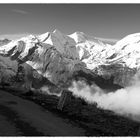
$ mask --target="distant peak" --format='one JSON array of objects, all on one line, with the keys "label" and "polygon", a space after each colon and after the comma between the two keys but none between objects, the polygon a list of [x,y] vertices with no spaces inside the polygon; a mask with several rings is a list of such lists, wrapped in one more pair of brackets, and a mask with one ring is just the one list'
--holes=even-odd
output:
[{"label": "distant peak", "polygon": [[57,33],[58,34],[62,34],[62,32],[60,30],[56,29],[52,32],[56,34]]},{"label": "distant peak", "polygon": [[69,35],[70,37],[74,39],[77,43],[84,42],[86,39],[85,34],[82,32],[79,31],[75,32]]},{"label": "distant peak", "polygon": [[134,33],[132,34],[125,36],[127,37],[140,37],[140,33]]},{"label": "distant peak", "polygon": [[42,38],[46,37],[44,38],[49,37],[47,36],[51,33],[49,32],[45,32],[47,33],[40,34],[39,37],[44,37]]},{"label": "distant peak", "polygon": [[117,42],[116,45],[122,45],[123,46],[127,44],[139,43],[140,39],[140,33],[134,33],[126,36],[122,39]]},{"label": "distant peak", "polygon": [[65,34],[63,34],[60,30],[56,29],[55,29],[52,34],[54,36],[58,38],[61,38],[59,37],[64,38]]}]

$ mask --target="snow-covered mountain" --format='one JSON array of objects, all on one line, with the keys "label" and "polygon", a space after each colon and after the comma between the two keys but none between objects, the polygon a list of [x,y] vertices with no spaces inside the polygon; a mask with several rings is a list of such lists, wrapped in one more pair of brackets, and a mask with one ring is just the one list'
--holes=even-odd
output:
[{"label": "snow-covered mountain", "polygon": [[19,85],[28,89],[33,88],[39,88],[46,89],[48,81],[53,84],[60,88],[65,88],[69,86],[74,78],[74,74],[75,76],[80,70],[84,73],[94,77],[99,76],[106,80],[113,79],[113,83],[123,86],[127,86],[129,83],[125,81],[131,80],[136,73],[139,69],[140,65],[140,33],[133,34],[126,37],[119,41],[114,45],[103,43],[99,38],[93,37],[87,35],[82,32],[76,32],[70,35],[66,35],[62,33],[58,30],[54,30],[53,32],[49,32],[39,35],[32,35],[26,36],[16,40],[13,40],[5,44],[0,47],[0,64],[1,82],[8,82],[14,84],[15,78],[21,81]]}]

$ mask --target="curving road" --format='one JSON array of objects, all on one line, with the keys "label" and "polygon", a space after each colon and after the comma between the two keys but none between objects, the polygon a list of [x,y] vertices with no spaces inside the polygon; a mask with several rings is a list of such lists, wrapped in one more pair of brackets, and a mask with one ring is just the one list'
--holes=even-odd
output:
[{"label": "curving road", "polygon": [[85,131],[81,128],[74,126],[66,120],[57,116],[51,112],[48,111],[33,102],[29,101],[13,95],[7,92],[0,90],[0,136],[83,136],[85,135]]}]

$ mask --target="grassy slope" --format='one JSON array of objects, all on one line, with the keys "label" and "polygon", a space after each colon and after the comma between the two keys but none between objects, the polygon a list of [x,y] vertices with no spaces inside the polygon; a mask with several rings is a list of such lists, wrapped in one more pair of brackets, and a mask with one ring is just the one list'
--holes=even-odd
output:
[{"label": "grassy slope", "polygon": [[[31,93],[27,93],[29,94],[19,94],[17,95],[28,100],[30,100],[40,105],[46,109],[52,112],[61,117],[66,119],[75,125],[79,125],[78,126],[83,128],[86,130],[86,134],[84,135],[91,136],[136,136],[140,125],[139,123],[131,120],[127,118],[120,116],[117,115],[110,111],[100,109],[95,106],[97,105],[90,105],[78,98],[72,97],[71,102],[64,107],[62,111],[57,110],[57,104],[59,100],[59,98],[55,96],[46,95]],[[13,92],[11,93],[15,94],[17,93]]]}]

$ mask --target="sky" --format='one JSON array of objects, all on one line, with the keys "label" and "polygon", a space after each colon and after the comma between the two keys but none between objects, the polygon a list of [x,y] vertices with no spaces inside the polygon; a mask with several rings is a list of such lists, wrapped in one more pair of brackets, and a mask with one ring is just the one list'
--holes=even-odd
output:
[{"label": "sky", "polygon": [[16,38],[16,35],[35,34],[40,34],[57,29],[61,31],[62,33],[66,34],[70,34],[77,31],[80,31],[92,36],[104,38],[120,39],[124,37],[129,34],[140,32],[140,4],[0,4],[0,37],[5,35],[12,35]]}]

